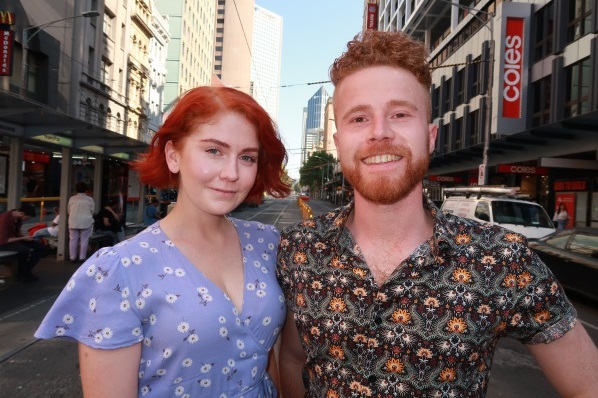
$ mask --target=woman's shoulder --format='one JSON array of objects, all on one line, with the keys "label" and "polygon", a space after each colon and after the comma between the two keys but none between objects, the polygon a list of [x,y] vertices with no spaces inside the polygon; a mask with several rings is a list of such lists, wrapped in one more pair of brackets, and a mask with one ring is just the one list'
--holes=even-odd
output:
[{"label": "woman's shoulder", "polygon": [[254,232],[260,235],[265,235],[274,237],[278,239],[280,235],[278,230],[274,225],[262,223],[257,221],[244,220],[233,218],[235,217],[229,217],[239,232],[249,233]]}]

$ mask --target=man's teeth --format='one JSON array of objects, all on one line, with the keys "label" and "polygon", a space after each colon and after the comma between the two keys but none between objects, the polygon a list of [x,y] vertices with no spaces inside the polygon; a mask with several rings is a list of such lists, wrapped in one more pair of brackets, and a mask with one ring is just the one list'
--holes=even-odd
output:
[{"label": "man's teeth", "polygon": [[363,159],[364,163],[369,164],[375,164],[388,162],[395,161],[402,159],[402,157],[397,155],[385,154],[383,155],[377,155]]}]

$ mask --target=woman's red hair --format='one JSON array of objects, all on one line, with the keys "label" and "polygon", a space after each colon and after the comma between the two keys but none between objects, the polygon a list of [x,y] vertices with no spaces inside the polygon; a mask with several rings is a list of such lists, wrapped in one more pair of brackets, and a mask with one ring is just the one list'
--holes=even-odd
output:
[{"label": "woman's red hair", "polygon": [[245,201],[259,203],[264,191],[275,197],[284,197],[290,193],[290,188],[284,180],[283,168],[287,159],[287,154],[272,120],[264,109],[250,96],[238,90],[226,87],[215,87],[201,86],[188,91],[179,98],[162,126],[154,136],[147,151],[140,155],[139,159],[131,163],[131,167],[139,172],[141,181],[158,189],[178,188],[179,181],[178,176],[172,174],[167,167],[165,152],[166,143],[172,141],[175,148],[180,148],[181,144],[199,125],[212,122],[220,115],[230,112],[234,112],[245,117],[249,123],[255,127],[260,147],[258,158],[256,180]]}]

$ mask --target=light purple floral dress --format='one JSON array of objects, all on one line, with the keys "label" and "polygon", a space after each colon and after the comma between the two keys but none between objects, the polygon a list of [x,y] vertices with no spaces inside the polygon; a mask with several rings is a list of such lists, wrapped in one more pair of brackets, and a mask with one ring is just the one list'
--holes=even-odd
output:
[{"label": "light purple floral dress", "polygon": [[74,274],[35,334],[37,338],[70,337],[94,348],[115,349],[141,343],[142,347],[139,375],[139,397],[276,397],[276,390],[266,371],[269,351],[276,342],[285,317],[284,298],[276,280],[275,263],[280,234],[273,226],[230,218],[236,228],[242,246],[245,285],[242,312],[236,309],[229,297],[191,264],[161,230],[158,222],[132,238],[113,247],[101,249],[84,263]]}]

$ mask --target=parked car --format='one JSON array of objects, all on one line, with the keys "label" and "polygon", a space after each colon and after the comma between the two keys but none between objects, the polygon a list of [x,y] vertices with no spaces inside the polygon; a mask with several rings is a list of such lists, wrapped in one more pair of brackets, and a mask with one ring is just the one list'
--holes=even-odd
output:
[{"label": "parked car", "polygon": [[530,246],[548,266],[565,289],[582,295],[598,303],[598,228],[578,227],[571,229],[560,231],[538,240],[529,242]]},{"label": "parked car", "polygon": [[446,188],[442,191],[445,199],[441,207],[443,211],[462,217],[493,225],[499,225],[505,228],[523,235],[529,239],[538,239],[555,232],[555,228],[551,219],[542,206],[529,200],[523,200],[518,193],[518,188],[500,187],[459,187],[455,188]]}]

